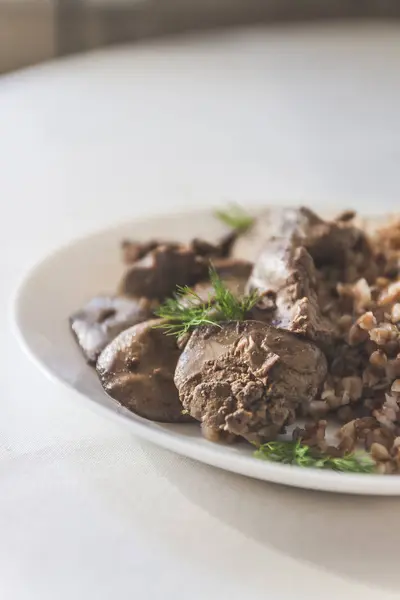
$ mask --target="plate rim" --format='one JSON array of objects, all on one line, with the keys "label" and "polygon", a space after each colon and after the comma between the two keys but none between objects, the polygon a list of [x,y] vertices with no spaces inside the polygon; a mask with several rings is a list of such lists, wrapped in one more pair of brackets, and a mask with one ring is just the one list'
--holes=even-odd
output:
[{"label": "plate rim", "polygon": [[302,489],[339,493],[375,496],[400,496],[400,475],[359,474],[339,473],[295,466],[278,464],[257,460],[249,460],[249,455],[237,453],[231,455],[218,453],[215,443],[209,442],[210,446],[206,445],[201,447],[192,445],[189,438],[181,438],[166,429],[152,429],[134,415],[130,418],[126,417],[123,412],[115,411],[80,391],[58,376],[32,348],[24,332],[24,327],[21,321],[21,312],[31,282],[35,280],[35,276],[50,263],[68,252],[71,247],[119,230],[132,224],[132,228],[139,227],[141,222],[158,221],[168,218],[180,219],[198,214],[211,214],[209,210],[180,210],[137,218],[127,219],[73,238],[41,256],[28,267],[19,279],[11,295],[8,312],[11,324],[11,330],[23,352],[27,357],[47,379],[69,391],[73,401],[82,403],[82,399],[90,402],[86,405],[93,411],[123,426],[139,437],[163,448],[189,458],[226,471],[268,482],[281,484]]}]

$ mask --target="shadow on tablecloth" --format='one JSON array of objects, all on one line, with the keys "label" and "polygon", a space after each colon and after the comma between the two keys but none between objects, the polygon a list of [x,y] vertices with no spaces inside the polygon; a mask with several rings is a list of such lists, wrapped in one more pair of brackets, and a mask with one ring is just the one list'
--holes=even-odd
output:
[{"label": "shadow on tablecloth", "polygon": [[188,499],[214,517],[265,546],[269,546],[291,557],[323,568],[335,574],[359,581],[366,585],[377,586],[398,591],[400,584],[400,571],[398,567],[398,541],[400,537],[400,506],[398,498],[352,496],[301,490],[251,479],[223,471],[188,459],[171,459],[171,452],[161,451],[150,444],[140,442],[153,467]]}]

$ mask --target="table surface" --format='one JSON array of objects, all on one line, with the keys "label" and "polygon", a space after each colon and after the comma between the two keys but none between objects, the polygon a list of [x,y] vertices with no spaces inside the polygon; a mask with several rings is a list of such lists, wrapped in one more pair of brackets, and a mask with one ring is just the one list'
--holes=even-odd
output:
[{"label": "table surface", "polygon": [[71,399],[71,392],[44,378],[20,351],[12,337],[7,317],[12,289],[31,263],[73,237],[119,220],[191,206],[211,206],[229,200],[254,203],[288,201],[352,205],[369,211],[398,208],[400,145],[400,26],[384,24],[245,30],[102,51],[18,73],[0,80],[0,196],[2,205],[0,273],[2,389],[0,405],[0,596],[8,600],[167,599],[213,600],[222,594],[232,599],[386,599],[399,597],[398,543],[400,532],[400,503],[398,499],[347,497],[302,491],[249,480],[187,460],[143,442]]}]

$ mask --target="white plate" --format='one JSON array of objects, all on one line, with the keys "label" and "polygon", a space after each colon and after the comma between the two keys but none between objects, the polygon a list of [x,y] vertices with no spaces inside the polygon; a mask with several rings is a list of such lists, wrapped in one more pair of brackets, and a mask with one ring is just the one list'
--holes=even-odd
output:
[{"label": "white plate", "polygon": [[208,464],[251,477],[299,487],[347,493],[390,495],[400,495],[400,476],[343,474],[268,463],[254,458],[250,447],[213,444],[203,439],[197,426],[189,425],[167,425],[150,422],[121,408],[104,393],[94,371],[87,366],[69,330],[67,317],[93,296],[102,292],[114,292],[122,271],[119,247],[122,238],[145,239],[152,237],[187,240],[194,236],[203,236],[209,239],[221,232],[220,226],[209,213],[193,213],[179,216],[164,216],[125,224],[95,234],[74,242],[51,255],[31,270],[17,290],[13,306],[14,325],[20,342],[30,357],[47,376],[71,388],[71,398],[90,403],[92,407],[129,428],[134,433],[163,447]]}]

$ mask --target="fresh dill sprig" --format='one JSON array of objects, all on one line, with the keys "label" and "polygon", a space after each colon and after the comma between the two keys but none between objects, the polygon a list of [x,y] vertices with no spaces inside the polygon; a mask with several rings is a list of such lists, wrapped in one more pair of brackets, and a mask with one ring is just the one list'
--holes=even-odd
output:
[{"label": "fresh dill sprig", "polygon": [[296,465],[300,467],[310,467],[322,469],[329,469],[340,472],[361,473],[374,473],[376,465],[372,458],[365,452],[352,453],[339,457],[335,457],[324,454],[298,441],[273,441],[260,445],[253,455],[257,458],[285,464]]},{"label": "fresh dill sprig", "polygon": [[155,327],[165,329],[166,334],[180,336],[198,326],[207,324],[220,326],[219,321],[243,321],[246,317],[247,312],[256,304],[259,299],[258,293],[254,292],[239,299],[227,288],[214,268],[210,266],[209,275],[214,292],[205,303],[194,290],[187,286],[178,286],[174,297],[167,299],[159,308],[155,314],[165,321]]},{"label": "fresh dill sprig", "polygon": [[166,321],[155,328],[164,328],[167,335],[175,335],[179,337],[195,327],[206,324],[214,325],[215,321],[210,318],[213,309],[211,300],[204,302],[194,290],[187,286],[177,286],[177,290],[172,298],[167,298],[154,314]]},{"label": "fresh dill sprig", "polygon": [[220,220],[231,228],[239,233],[243,233],[252,226],[254,222],[254,218],[251,216],[243,209],[239,206],[235,204],[230,204],[228,208],[224,210],[216,210],[214,214]]},{"label": "fresh dill sprig", "polygon": [[239,298],[234,295],[224,284],[220,277],[212,265],[209,270],[209,274],[210,280],[215,292],[215,306],[225,321],[226,320],[242,321],[246,318],[246,313],[253,308],[259,299],[259,295],[257,291],[253,291],[250,295]]}]

